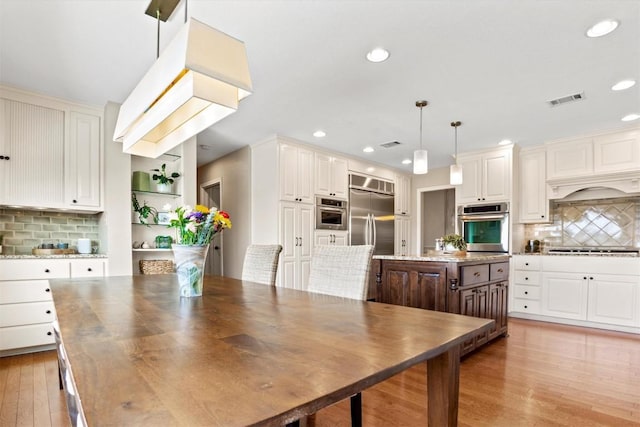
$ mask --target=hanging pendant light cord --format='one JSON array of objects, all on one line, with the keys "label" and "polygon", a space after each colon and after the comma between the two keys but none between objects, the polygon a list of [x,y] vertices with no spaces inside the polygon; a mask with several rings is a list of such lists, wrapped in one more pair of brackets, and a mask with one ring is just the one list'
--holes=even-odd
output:
[{"label": "hanging pendant light cord", "polygon": [[455,149],[455,156],[457,162],[457,126],[455,126],[455,146],[454,151]]},{"label": "hanging pendant light cord", "polygon": [[423,122],[422,115],[423,111],[423,107],[421,105],[420,110],[420,147],[421,151],[423,147],[422,140],[423,140],[422,135],[423,134],[422,130]]}]

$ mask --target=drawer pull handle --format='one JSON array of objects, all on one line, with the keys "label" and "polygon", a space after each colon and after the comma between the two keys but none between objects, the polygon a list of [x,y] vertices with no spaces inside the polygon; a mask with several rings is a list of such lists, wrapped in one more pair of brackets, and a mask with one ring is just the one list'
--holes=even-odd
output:
[{"label": "drawer pull handle", "polygon": [[51,310],[46,310],[46,314],[51,314]]},{"label": "drawer pull handle", "polygon": [[480,272],[475,272],[474,275],[474,277],[479,277],[480,276]]},{"label": "drawer pull handle", "polygon": [[49,269],[45,269],[45,273],[49,273],[51,271]]},{"label": "drawer pull handle", "polygon": [[497,271],[497,272],[502,273],[505,271],[501,268],[500,267]]},{"label": "drawer pull handle", "polygon": [[50,288],[46,288],[45,291],[46,292],[50,292]]},{"label": "drawer pull handle", "polygon": [[49,330],[47,333],[48,336],[51,336],[52,334],[51,330],[50,332]]}]

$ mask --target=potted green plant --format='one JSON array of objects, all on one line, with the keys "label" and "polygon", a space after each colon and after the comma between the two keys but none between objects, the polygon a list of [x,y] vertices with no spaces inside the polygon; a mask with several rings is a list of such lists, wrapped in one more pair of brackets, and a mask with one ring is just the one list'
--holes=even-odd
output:
[{"label": "potted green plant", "polygon": [[157,172],[152,175],[152,179],[159,182],[156,184],[157,192],[170,193],[175,179],[179,178],[180,174],[177,172],[173,172],[169,175],[167,174],[166,169],[166,164],[162,164],[160,169],[153,169],[150,171]]},{"label": "potted green plant", "polygon": [[466,255],[467,244],[461,235],[457,234],[448,234],[443,237],[443,242],[445,246],[445,250],[454,252],[454,254],[459,255]]},{"label": "potted green plant", "polygon": [[146,200],[141,207],[139,203],[135,194],[136,193],[132,193],[132,205],[133,209],[138,215],[138,219],[140,223],[149,226],[149,220],[153,221],[154,225],[158,223],[158,212],[154,207],[147,205]]}]

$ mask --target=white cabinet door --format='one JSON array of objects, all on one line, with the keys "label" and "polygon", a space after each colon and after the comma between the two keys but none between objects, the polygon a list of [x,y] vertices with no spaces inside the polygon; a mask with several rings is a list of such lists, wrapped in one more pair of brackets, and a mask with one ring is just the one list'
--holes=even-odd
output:
[{"label": "white cabinet door", "polygon": [[574,273],[563,273],[559,272],[547,273],[543,273],[542,288],[542,314],[544,315],[577,320],[587,320],[587,313],[588,276]]},{"label": "white cabinet door", "polygon": [[526,152],[520,153],[519,182],[520,187],[519,196],[519,219],[521,223],[539,223],[550,222],[549,211],[549,203],[546,197],[546,153],[542,150]]},{"label": "white cabinet door", "polygon": [[348,233],[345,231],[319,230],[315,232],[315,246],[325,245],[344,246],[348,246]]},{"label": "white cabinet door", "polygon": [[595,274],[589,276],[588,301],[588,311],[587,320],[597,322],[628,326],[640,326],[640,278],[637,276]]},{"label": "white cabinet door", "polygon": [[280,196],[281,200],[295,201],[309,203],[313,203],[313,175],[314,157],[312,151],[289,144],[281,144],[279,148],[280,152]]},{"label": "white cabinet door", "polygon": [[411,197],[410,193],[411,189],[410,190],[411,181],[409,176],[397,174],[395,177],[395,195],[394,199],[395,209],[395,215],[410,215]]},{"label": "white cabinet door", "polygon": [[65,198],[67,205],[74,209],[88,208],[92,210],[101,210],[101,119],[97,116],[72,111],[69,115],[69,136],[65,153],[65,173],[66,177]]},{"label": "white cabinet door", "polygon": [[397,256],[405,256],[409,255],[410,251],[410,228],[411,218],[404,216],[396,216],[394,222],[395,231],[394,254]]},{"label": "white cabinet door", "polygon": [[593,147],[591,138],[586,138],[573,141],[555,144],[550,144],[547,148],[547,180],[562,178],[584,176],[593,172]]},{"label": "white cabinet door", "polygon": [[328,196],[343,199],[347,199],[348,195],[348,177],[347,160],[321,153],[315,153],[315,194]]},{"label": "white cabinet door", "polygon": [[594,173],[605,173],[629,171],[637,171],[640,164],[640,130],[633,130],[594,137],[593,141],[594,165]]},{"label": "white cabinet door", "polygon": [[86,277],[101,277],[105,276],[106,272],[106,266],[107,260],[103,259],[79,259],[75,260],[71,260],[71,278]]},{"label": "white cabinet door", "polygon": [[2,135],[3,145],[1,155],[5,158],[1,159],[2,179],[0,186],[0,204],[40,207],[64,208],[64,169],[65,112],[59,110],[9,99],[0,99],[3,117]]},{"label": "white cabinet door", "polygon": [[281,265],[279,277],[279,286],[298,289],[306,290],[313,243],[313,206],[292,202],[282,202],[280,209],[280,243],[283,247],[280,259]]},{"label": "white cabinet door", "polygon": [[512,170],[511,159],[511,149],[503,149],[479,154],[459,155],[459,163],[463,170],[463,183],[456,190],[456,194],[457,204],[480,202],[509,201],[511,196],[511,174]]}]

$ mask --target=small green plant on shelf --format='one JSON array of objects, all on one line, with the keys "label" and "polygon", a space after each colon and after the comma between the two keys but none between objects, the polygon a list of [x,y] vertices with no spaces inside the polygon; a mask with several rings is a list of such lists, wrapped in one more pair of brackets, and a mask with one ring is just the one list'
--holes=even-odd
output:
[{"label": "small green plant on shelf", "polygon": [[179,178],[180,174],[177,172],[173,172],[169,175],[167,175],[166,168],[166,164],[162,164],[160,169],[150,169],[154,172],[158,172],[152,175],[152,179],[159,182],[161,184],[173,184],[175,179]]},{"label": "small green plant on shelf", "polygon": [[467,247],[467,243],[466,243],[461,235],[457,234],[448,234],[443,237],[443,242],[445,246],[450,246],[454,248],[459,251],[465,251]]},{"label": "small green plant on shelf", "polygon": [[133,209],[138,215],[140,223],[149,226],[149,220],[153,221],[154,225],[158,223],[158,212],[154,207],[147,205],[146,200],[141,207],[139,203],[135,194],[136,193],[132,193],[132,205]]}]

